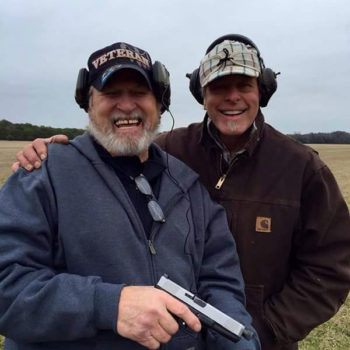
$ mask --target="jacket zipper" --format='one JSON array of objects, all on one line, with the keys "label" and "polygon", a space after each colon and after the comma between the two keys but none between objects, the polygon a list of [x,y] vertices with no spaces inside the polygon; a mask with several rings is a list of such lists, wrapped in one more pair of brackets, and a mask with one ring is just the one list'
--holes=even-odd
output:
[{"label": "jacket zipper", "polygon": [[[228,174],[232,168],[234,164],[238,161],[238,156],[236,156],[236,157],[232,159],[228,168],[225,173],[221,175],[218,181],[215,186],[215,189],[221,189],[222,186],[226,179]],[[221,156],[222,158],[222,155]]]},{"label": "jacket zipper", "polygon": [[[156,255],[156,250],[153,244],[153,243],[155,236],[160,229],[161,228],[161,224],[157,224],[159,225],[153,225],[153,227],[150,236],[148,240],[148,244],[151,254],[152,255]],[[177,203],[183,196],[183,193],[180,193],[174,197],[173,198],[168,205],[165,211],[165,217],[167,217],[170,212]]]},{"label": "jacket zipper", "polygon": [[215,186],[216,189],[220,189],[225,180],[227,176],[227,172],[223,174],[219,179],[216,185]]}]

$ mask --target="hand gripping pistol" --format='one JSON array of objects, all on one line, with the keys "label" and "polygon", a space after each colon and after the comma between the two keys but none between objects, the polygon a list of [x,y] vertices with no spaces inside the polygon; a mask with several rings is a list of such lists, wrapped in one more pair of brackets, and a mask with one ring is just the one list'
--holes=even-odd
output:
[{"label": "hand gripping pistol", "polygon": [[207,303],[169,279],[167,275],[163,275],[158,282],[155,287],[166,292],[187,305],[190,309],[206,327],[214,330],[232,341],[237,342],[243,337],[249,340],[253,337],[254,333],[239,322],[225,314],[211,305]]}]

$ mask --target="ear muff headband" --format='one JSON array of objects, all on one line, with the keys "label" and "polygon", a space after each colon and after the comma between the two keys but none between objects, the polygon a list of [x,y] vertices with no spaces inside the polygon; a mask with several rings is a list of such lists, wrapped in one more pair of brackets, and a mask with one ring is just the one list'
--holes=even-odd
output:
[{"label": "ear muff headband", "polygon": [[261,59],[260,56],[260,52],[258,48],[253,41],[248,38],[248,37],[238,34],[229,34],[220,37],[210,44],[206,51],[206,54],[212,50],[216,45],[224,41],[225,40],[237,41],[246,45],[249,45],[253,47],[257,52],[259,59]]},{"label": "ear muff headband", "polygon": [[[164,65],[156,60],[152,66],[152,84],[153,92],[156,98],[161,104],[161,113],[169,109],[170,104],[171,100],[171,91],[170,86],[169,73]],[[87,112],[89,107],[89,71],[85,68],[81,68],[79,71],[77,81],[75,93],[75,100],[79,106]]]},{"label": "ear muff headband", "polygon": [[[206,54],[212,50],[215,46],[225,40],[237,41],[250,46],[254,48],[257,52],[260,65],[261,69],[261,73],[258,79],[260,96],[260,101],[259,103],[261,107],[267,106],[269,100],[273,94],[277,89],[277,85],[276,74],[273,70],[269,68],[265,68],[265,66],[259,50],[253,41],[246,37],[242,35],[238,34],[229,34],[220,37],[210,44],[210,45],[206,51]],[[199,67],[190,74],[185,75],[190,79],[189,88],[192,94],[199,104],[203,104],[202,88],[201,88],[199,76]]]}]

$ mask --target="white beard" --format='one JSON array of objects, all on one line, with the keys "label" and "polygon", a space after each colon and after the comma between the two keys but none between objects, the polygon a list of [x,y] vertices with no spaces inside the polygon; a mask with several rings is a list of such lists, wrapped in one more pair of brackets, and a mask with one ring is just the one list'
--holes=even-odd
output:
[{"label": "white beard", "polygon": [[233,134],[237,128],[237,122],[233,120],[229,121],[227,123],[228,128],[229,128],[231,133]]},{"label": "white beard", "polygon": [[[111,118],[110,123],[106,127],[102,128],[95,122],[94,117],[90,115],[89,125],[87,129],[97,142],[107,150],[111,155],[126,156],[138,156],[147,151],[157,134],[160,122],[159,122],[152,128],[150,124],[142,114],[143,113],[137,111],[130,114],[130,115],[120,112],[116,112]],[[137,138],[131,135],[126,135],[120,138],[117,137],[114,132],[114,124],[117,119],[125,119],[127,118],[141,118],[144,126],[142,136]]]}]

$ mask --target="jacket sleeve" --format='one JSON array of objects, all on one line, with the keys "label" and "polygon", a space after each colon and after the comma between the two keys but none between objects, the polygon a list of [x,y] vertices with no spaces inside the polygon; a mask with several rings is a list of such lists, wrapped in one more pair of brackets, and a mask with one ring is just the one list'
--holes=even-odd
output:
[{"label": "jacket sleeve", "polygon": [[264,306],[265,315],[278,340],[285,343],[295,342],[304,338],[313,328],[326,321],[336,313],[347,297],[350,284],[350,226],[349,211],[336,182],[328,167],[323,165],[320,169],[314,171],[305,184],[303,189],[300,212],[300,224],[294,235],[294,257],[291,263],[291,272],[281,292],[268,299]]},{"label": "jacket sleeve", "polygon": [[53,188],[51,188],[48,174],[43,165],[42,169],[37,170],[30,174],[21,169],[11,176],[0,190],[0,333],[15,340],[29,342],[58,341],[72,340],[87,337],[92,337],[98,330],[105,329],[116,331],[117,312],[120,292],[122,286],[105,283],[99,277],[91,276],[81,276],[57,271],[55,264],[55,242],[57,229],[55,199]]},{"label": "jacket sleeve", "polygon": [[[255,350],[260,348],[260,343],[256,332],[252,325],[252,321],[250,316],[246,309],[245,304],[244,284],[242,276],[234,239],[228,227],[226,215],[224,210],[220,205],[213,203],[205,189],[201,186],[204,206],[203,207],[205,238],[204,252],[199,275],[199,284],[198,293],[205,301],[217,308],[242,324],[254,332],[254,336],[251,341],[246,340],[242,337],[238,343],[234,343],[215,332],[208,331],[206,343],[208,349]],[[196,204],[198,211],[198,200]]]}]

